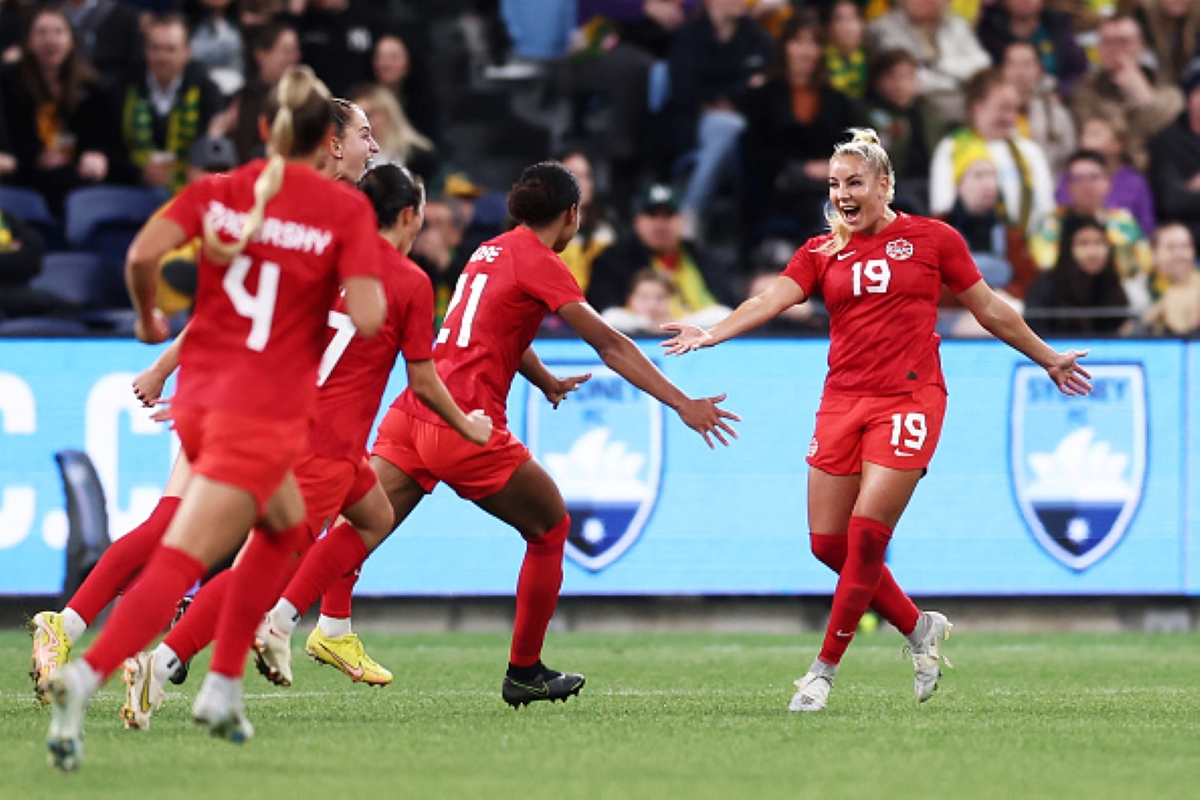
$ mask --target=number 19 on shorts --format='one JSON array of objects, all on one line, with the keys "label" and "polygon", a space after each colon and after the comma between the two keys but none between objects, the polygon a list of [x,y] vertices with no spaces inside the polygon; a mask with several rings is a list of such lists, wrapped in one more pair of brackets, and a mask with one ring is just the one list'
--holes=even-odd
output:
[{"label": "number 19 on shorts", "polygon": [[902,455],[901,449],[920,451],[927,437],[926,414],[913,412],[908,414],[896,413],[891,415],[892,429],[890,443],[896,450],[896,455]]}]

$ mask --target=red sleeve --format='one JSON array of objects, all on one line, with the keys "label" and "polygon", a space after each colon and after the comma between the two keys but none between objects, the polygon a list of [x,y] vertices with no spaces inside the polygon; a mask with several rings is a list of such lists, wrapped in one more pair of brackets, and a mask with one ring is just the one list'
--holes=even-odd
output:
[{"label": "red sleeve", "polygon": [[938,236],[940,256],[940,267],[943,283],[955,294],[965,291],[983,278],[969,251],[967,244],[959,232],[949,225],[941,224]]},{"label": "red sleeve", "polygon": [[202,235],[203,219],[212,193],[213,179],[205,178],[188,184],[167,206],[162,212],[162,216],[178,224],[185,232],[188,239]]},{"label": "red sleeve", "polygon": [[517,271],[517,282],[521,289],[546,304],[552,312],[556,312],[563,306],[572,302],[585,302],[585,298],[576,281],[565,264],[556,254],[544,253],[531,258],[531,263],[522,265]]},{"label": "red sleeve", "polygon": [[370,201],[358,190],[346,188],[347,200],[337,204],[346,210],[338,227],[339,246],[338,269],[339,283],[352,277],[380,277],[382,268],[375,247],[378,232],[375,225],[375,213]]},{"label": "red sleeve", "polygon": [[404,296],[400,304],[402,315],[399,334],[399,343],[405,359],[410,362],[428,360],[433,357],[434,322],[434,297],[431,281],[425,273],[414,267],[403,288]]},{"label": "red sleeve", "polygon": [[796,282],[804,292],[806,297],[811,297],[818,285],[821,255],[815,251],[823,244],[823,240],[810,240],[793,254],[782,274]]}]

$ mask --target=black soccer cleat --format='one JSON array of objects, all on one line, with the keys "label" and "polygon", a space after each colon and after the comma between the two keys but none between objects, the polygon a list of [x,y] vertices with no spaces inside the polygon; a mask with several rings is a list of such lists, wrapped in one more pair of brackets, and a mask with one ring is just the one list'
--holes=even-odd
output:
[{"label": "black soccer cleat", "polygon": [[[168,629],[174,628],[182,619],[193,601],[193,596],[185,596],[179,600],[176,607],[176,611]],[[188,677],[191,659],[179,665],[169,677],[170,682],[175,685],[180,685],[184,684]]]},{"label": "black soccer cleat", "polygon": [[524,706],[536,701],[565,701],[572,696],[577,696],[585,684],[585,677],[580,674],[558,672],[545,667],[533,680],[518,680],[506,675],[502,687],[502,696],[505,702],[514,708]]}]

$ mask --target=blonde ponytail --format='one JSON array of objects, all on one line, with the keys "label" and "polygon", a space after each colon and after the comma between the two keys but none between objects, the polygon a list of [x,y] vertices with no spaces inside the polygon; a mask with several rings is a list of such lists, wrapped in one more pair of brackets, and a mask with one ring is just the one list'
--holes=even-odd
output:
[{"label": "blonde ponytail", "polygon": [[[836,146],[830,160],[847,156],[855,156],[861,159],[877,178],[887,177],[889,186],[884,201],[889,204],[893,201],[895,192],[895,174],[889,157],[876,131],[870,128],[852,128],[847,131],[851,135],[851,139]],[[851,231],[839,212],[832,204],[827,204],[825,211],[825,216],[830,228],[831,237],[818,251],[824,255],[832,255],[841,251],[851,239]]]},{"label": "blonde ponytail", "polygon": [[221,265],[228,264],[242,252],[248,243],[261,229],[265,216],[265,206],[281,190],[285,168],[285,159],[291,156],[295,138],[293,111],[305,104],[314,92],[329,100],[329,92],[308,66],[298,66],[287,69],[276,89],[279,107],[272,121],[268,142],[269,157],[266,165],[254,184],[254,206],[246,215],[238,239],[229,243],[222,241],[208,219],[204,221],[203,245],[210,261]]}]

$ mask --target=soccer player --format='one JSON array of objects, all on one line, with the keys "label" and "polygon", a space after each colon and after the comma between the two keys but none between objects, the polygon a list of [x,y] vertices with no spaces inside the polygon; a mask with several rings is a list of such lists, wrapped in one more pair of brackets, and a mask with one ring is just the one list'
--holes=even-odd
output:
[{"label": "soccer player", "polygon": [[[392,527],[392,509],[367,460],[366,443],[389,376],[400,351],[405,355],[409,384],[417,398],[474,445],[485,445],[491,433],[491,421],[481,412],[466,414],[457,407],[438,377],[432,360],[433,338],[433,292],[428,276],[405,256],[422,224],[423,187],[406,168],[385,164],[366,173],[359,187],[371,199],[379,226],[378,250],[388,303],[386,320],[379,334],[367,340],[355,335],[339,302],[329,316],[334,332],[324,354],[318,380],[320,388],[308,453],[294,471],[305,500],[310,536],[314,539],[339,512],[357,528],[385,537]],[[199,592],[187,614],[155,650],[126,661],[127,700],[122,712],[127,727],[148,728],[152,713],[162,704],[164,685],[176,669],[211,641],[233,571],[216,577]],[[291,685],[291,671],[267,675],[277,684]],[[358,652],[346,654],[360,661],[366,658],[359,643]]]},{"label": "soccer player", "polygon": [[942,222],[896,212],[890,207],[896,183],[890,160],[873,129],[851,129],[852,139],[837,146],[830,161],[828,234],[811,239],[795,253],[785,270],[760,294],[744,302],[731,316],[709,329],[675,323],[663,325],[677,334],[662,345],[675,356],[723,342],[762,324],[817,292],[823,296],[832,318],[829,370],[809,449],[808,516],[813,554],[839,575],[823,647],[789,703],[790,711],[817,711],[825,708],[840,661],[869,605],[908,638],[915,670],[915,694],[922,703],[937,689],[941,641],[953,626],[940,612],[921,612],[901,589],[884,562],[892,532],[933,455],[941,431],[946,403],[946,389],[938,355],[937,302],[944,282],[987,331],[1042,366],[1064,395],[1088,394],[1090,375],[1076,363],[1086,352],[1057,353],[1030,330],[1020,316],[990,290],[977,269],[960,234]]},{"label": "soccer player", "polygon": [[373,208],[362,194],[328,179],[314,169],[333,121],[332,100],[324,86],[306,66],[288,69],[271,99],[268,159],[190,184],[164,214],[149,221],[129,248],[127,275],[136,315],[135,332],[140,340],[160,343],[170,334],[164,316],[153,305],[161,254],[203,233],[196,311],[180,353],[181,370],[171,415],[193,473],[162,543],[85,657],[55,671],[46,682],[53,712],[47,739],[51,763],[64,771],[76,769],[82,760],[82,729],[89,700],[124,659],[140,650],[169,621],[177,601],[211,566],[234,550],[256,520],[262,523],[239,563],[248,579],[232,581],[212,666],[193,707],[193,717],[217,735],[239,742],[253,733],[242,709],[240,676],[258,618],[244,620],[230,610],[254,607],[260,595],[275,591],[273,572],[309,540],[303,500],[291,470],[302,453],[316,400],[318,368],[325,343],[327,316],[341,286],[348,316],[362,336],[372,337],[384,323],[385,303],[374,254]]},{"label": "soccer player", "polygon": [[[166,532],[191,473],[186,456],[182,451],[177,457],[162,498],[146,520],[112,544],[60,612],[44,611],[35,615],[29,623],[33,640],[31,675],[38,700],[48,702],[39,689],[53,671],[68,662],[71,649],[103,609],[131,585]],[[355,104],[342,98],[333,98],[334,127],[324,139],[324,151],[318,162],[321,173],[353,186],[362,177],[370,160],[379,150],[365,113]],[[185,337],[183,333],[133,383],[135,395],[148,407],[157,404],[165,382],[178,366],[179,350]],[[186,675],[186,667],[182,662],[172,681],[180,683]],[[339,596],[340,587],[335,586],[331,593]]]},{"label": "soccer player", "polygon": [[[514,707],[539,700],[565,700],[584,687],[584,675],[553,671],[540,660],[545,634],[557,603],[563,575],[562,560],[570,522],[562,496],[549,474],[534,460],[526,447],[507,429],[505,402],[513,379],[519,371],[556,406],[590,375],[559,378],[550,373],[530,346],[546,314],[556,311],[614,371],[676,411],[683,423],[702,435],[709,446],[737,435],[726,421],[739,418],[718,406],[725,396],[691,399],[668,380],[631,340],[608,325],[586,302],[577,284],[558,255],[578,229],[580,190],[575,177],[558,162],[543,162],[527,168],[508,196],[508,212],[519,224],[515,229],[483,244],[473,255],[460,278],[434,349],[436,369],[460,408],[483,408],[496,427],[486,449],[469,448],[408,389],[395,401],[380,425],[371,460],[391,501],[397,526],[440,481],[490,514],[514,527],[526,541],[526,552],[516,587],[516,613],[508,669],[502,685],[502,698]],[[258,635],[277,640],[268,652],[290,654],[289,638],[300,616],[330,584],[357,568],[382,541],[344,523],[335,525],[313,549]]]}]

